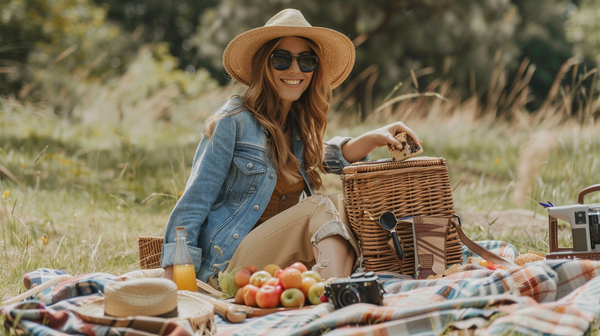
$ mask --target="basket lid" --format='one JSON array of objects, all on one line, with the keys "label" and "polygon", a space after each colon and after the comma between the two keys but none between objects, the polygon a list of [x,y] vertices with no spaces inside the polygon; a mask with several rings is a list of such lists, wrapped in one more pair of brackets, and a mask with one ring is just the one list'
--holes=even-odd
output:
[{"label": "basket lid", "polygon": [[415,167],[422,167],[440,165],[446,166],[446,162],[445,158],[437,157],[415,157],[400,161],[393,161],[391,158],[373,161],[359,161],[343,168],[343,174],[352,174],[397,169]]}]

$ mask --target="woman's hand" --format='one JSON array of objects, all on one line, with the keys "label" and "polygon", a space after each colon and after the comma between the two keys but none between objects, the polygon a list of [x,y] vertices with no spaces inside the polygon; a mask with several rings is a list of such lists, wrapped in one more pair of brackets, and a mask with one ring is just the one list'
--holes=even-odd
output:
[{"label": "woman's hand", "polygon": [[419,144],[423,142],[418,138],[418,134],[401,122],[396,122],[380,128],[367,132],[360,136],[347,142],[347,143],[342,146],[342,154],[347,161],[351,163],[359,160],[370,153],[374,149],[378,147],[385,146],[389,144],[395,146],[401,146],[400,142],[393,138],[394,136],[401,132],[405,132]]},{"label": "woman's hand", "polygon": [[173,280],[173,266],[167,266],[163,274],[162,278],[167,278],[165,279]]},{"label": "woman's hand", "polygon": [[372,131],[365,133],[371,140],[377,146],[372,149],[383,146],[390,144],[390,145],[399,146],[401,145],[399,141],[394,138],[398,133],[405,132],[414,139],[416,143],[421,144],[422,142],[418,137],[417,133],[412,130],[405,125],[401,122],[396,122]]}]

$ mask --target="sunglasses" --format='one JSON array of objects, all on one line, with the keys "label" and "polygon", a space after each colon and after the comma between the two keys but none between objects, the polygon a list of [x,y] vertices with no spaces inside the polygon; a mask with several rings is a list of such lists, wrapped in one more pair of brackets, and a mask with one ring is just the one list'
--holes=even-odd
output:
[{"label": "sunglasses", "polygon": [[270,56],[272,63],[273,68],[279,71],[283,71],[287,69],[291,66],[293,58],[296,58],[299,67],[301,71],[306,73],[311,72],[315,70],[317,66],[319,58],[315,55],[306,54],[302,55],[292,55],[285,53],[274,52]]}]

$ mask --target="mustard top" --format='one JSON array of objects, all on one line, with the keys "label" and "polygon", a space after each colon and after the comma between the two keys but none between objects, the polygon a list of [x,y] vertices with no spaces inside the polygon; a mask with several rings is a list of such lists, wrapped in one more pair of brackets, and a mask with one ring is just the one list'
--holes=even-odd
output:
[{"label": "mustard top", "polygon": [[280,213],[297,204],[302,193],[307,187],[304,180],[297,169],[290,160],[288,162],[286,169],[294,172],[299,181],[295,184],[291,184],[278,173],[278,177],[275,188],[272,194],[269,202],[265,210],[254,227],[256,227],[272,217]]}]

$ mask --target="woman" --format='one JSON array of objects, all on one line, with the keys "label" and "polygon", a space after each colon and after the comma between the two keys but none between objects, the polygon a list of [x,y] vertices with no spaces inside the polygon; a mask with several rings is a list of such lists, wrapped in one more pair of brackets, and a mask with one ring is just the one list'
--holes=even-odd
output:
[{"label": "woman", "polygon": [[223,63],[229,74],[248,88],[241,97],[233,97],[206,123],[205,130],[194,158],[191,174],[185,190],[170,216],[165,235],[162,257],[162,266],[167,277],[171,277],[175,243],[175,228],[185,226],[197,278],[215,285],[217,272],[254,264],[260,268],[272,263],[284,267],[298,260],[318,271],[323,278],[349,276],[362,260],[361,251],[349,229],[342,198],[337,195],[313,195],[321,184],[320,172],[341,173],[343,167],[366,157],[375,147],[400,144],[392,137],[403,130],[420,142],[416,134],[400,122],[366,133],[355,139],[336,137],[324,143],[323,139],[332,90],[345,80],[354,65],[354,48],[351,41],[341,33],[326,28],[312,27],[297,10],[286,9],[272,17],[264,26],[241,34],[232,40],[224,52]]}]

